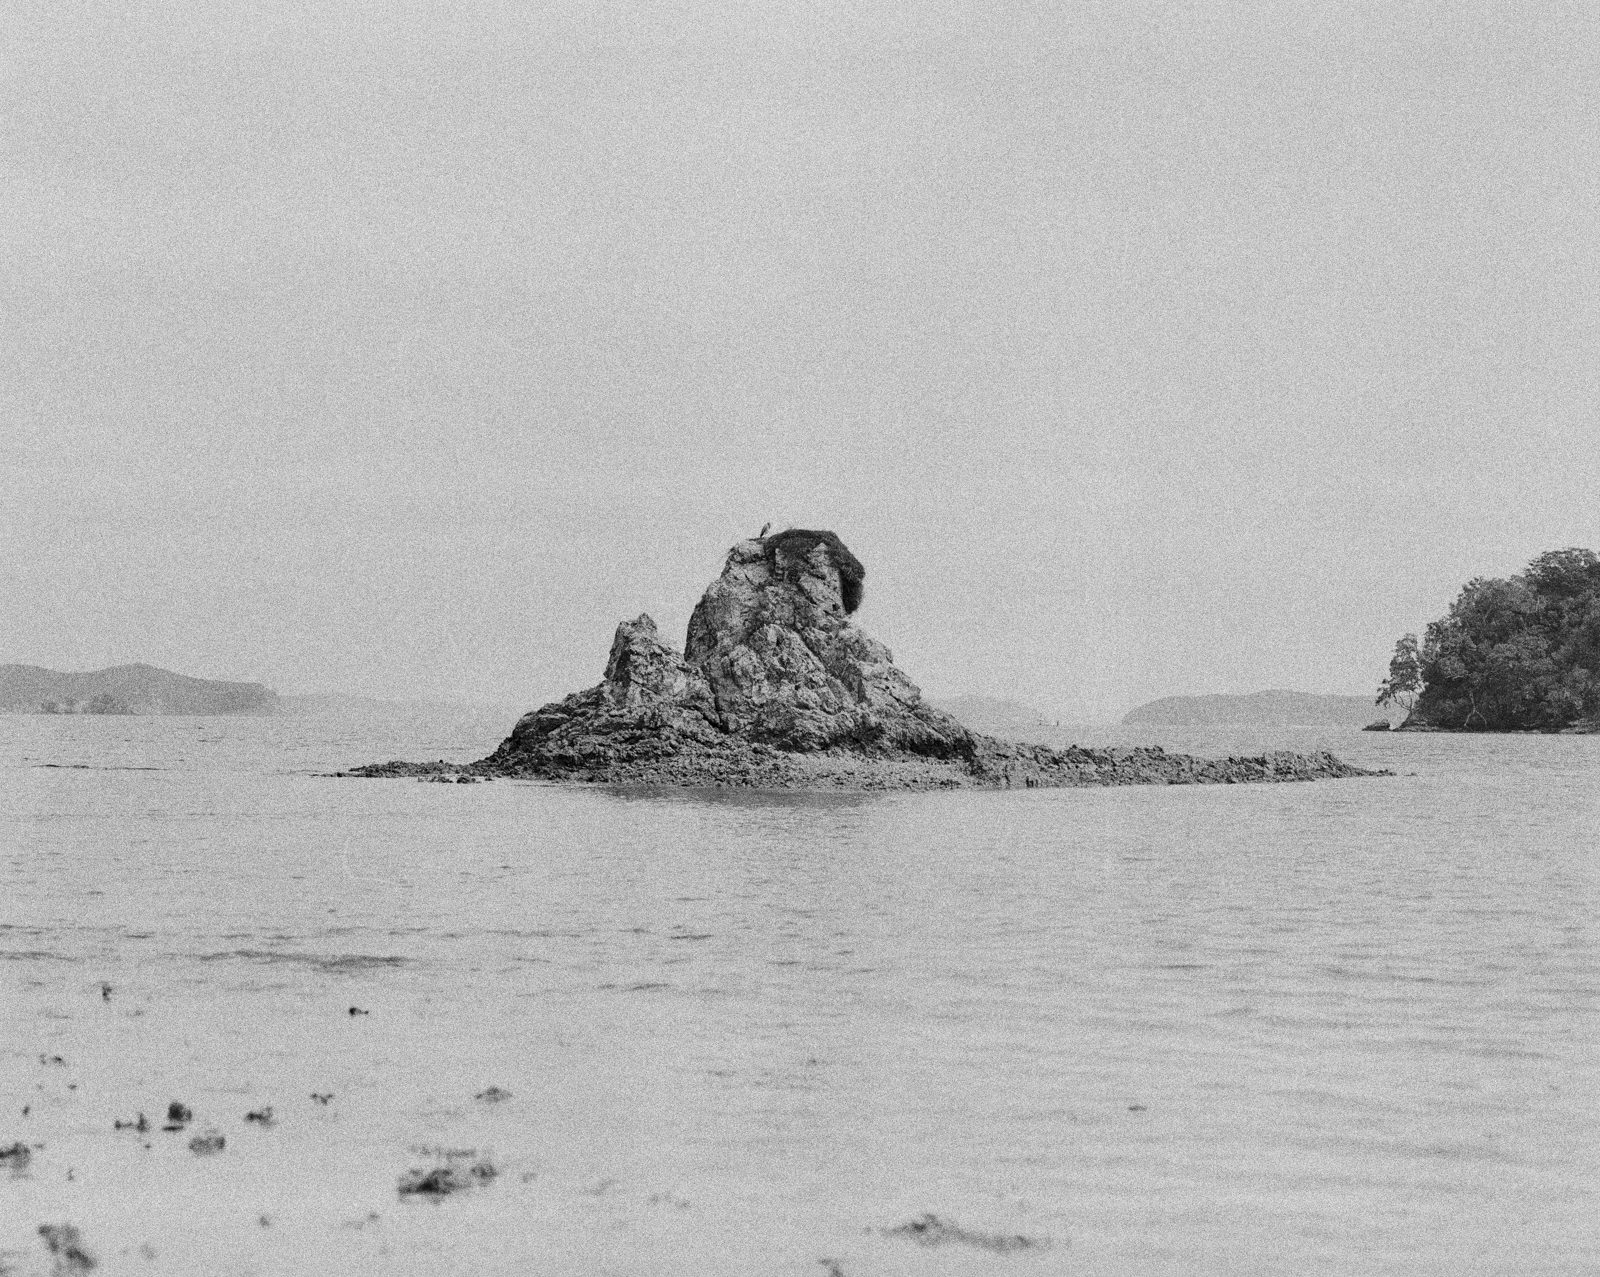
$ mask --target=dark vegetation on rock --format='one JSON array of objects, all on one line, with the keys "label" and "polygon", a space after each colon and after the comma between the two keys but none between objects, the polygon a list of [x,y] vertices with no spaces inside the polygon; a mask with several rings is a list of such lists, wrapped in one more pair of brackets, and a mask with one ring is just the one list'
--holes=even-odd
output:
[{"label": "dark vegetation on rock", "polygon": [[768,562],[775,574],[781,572],[792,585],[797,582],[800,570],[818,544],[825,546],[839,577],[841,596],[845,613],[849,615],[858,610],[864,598],[865,568],[833,531],[790,529],[762,539]]},{"label": "dark vegetation on rock", "polygon": [[354,769],[360,776],[500,776],[631,784],[868,790],[872,789],[1255,782],[1367,775],[1328,754],[1279,753],[1216,761],[1169,754],[1161,749],[1059,749],[986,737],[927,703],[887,650],[848,619],[866,573],[833,533],[793,530],[736,544],[691,615],[683,653],[664,641],[647,614],[618,625],[601,683],[527,713],[493,755],[471,764],[393,762]]},{"label": "dark vegetation on rock", "polygon": [[[1420,651],[1416,680],[1421,686],[1404,730],[1595,730],[1600,719],[1600,556],[1587,549],[1569,548],[1540,554],[1523,572],[1507,579],[1477,578],[1467,584],[1444,617],[1428,625]],[[1391,690],[1397,664],[1404,665],[1406,639],[1401,639],[1385,690]]]},{"label": "dark vegetation on rock", "polygon": [[134,664],[81,673],[66,673],[35,666],[0,664],[0,712],[105,715],[166,715],[267,714],[275,711],[278,699],[275,692],[261,684],[192,678],[145,664]]}]

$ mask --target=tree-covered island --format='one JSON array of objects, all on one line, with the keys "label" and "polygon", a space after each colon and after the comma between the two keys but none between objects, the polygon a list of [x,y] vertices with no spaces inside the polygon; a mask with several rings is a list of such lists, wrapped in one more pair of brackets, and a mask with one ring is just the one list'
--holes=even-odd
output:
[{"label": "tree-covered island", "polygon": [[1523,572],[1507,579],[1479,578],[1469,581],[1444,617],[1427,625],[1421,647],[1410,633],[1397,642],[1388,677],[1379,689],[1378,704],[1396,704],[1410,711],[1402,728],[1449,730],[1600,730],[1600,556],[1587,549],[1569,548],[1538,555]]}]

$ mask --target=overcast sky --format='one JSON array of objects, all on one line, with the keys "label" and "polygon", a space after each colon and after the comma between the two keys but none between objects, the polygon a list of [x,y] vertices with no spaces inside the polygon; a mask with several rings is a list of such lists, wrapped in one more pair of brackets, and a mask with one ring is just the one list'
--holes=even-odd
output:
[{"label": "overcast sky", "polygon": [[298,690],[531,705],[597,681],[615,622],[648,610],[676,638],[729,544],[768,522],[835,529],[868,566],[864,625],[928,692],[1014,696],[1060,714],[1108,717],[1158,695],[1270,688],[1367,693],[1382,678],[1394,638],[1438,615],[1469,576],[1507,574],[1550,547],[1600,544],[1600,30],[1592,3],[862,3],[231,2],[6,0],[0,18],[0,659],[78,670],[131,661]]}]

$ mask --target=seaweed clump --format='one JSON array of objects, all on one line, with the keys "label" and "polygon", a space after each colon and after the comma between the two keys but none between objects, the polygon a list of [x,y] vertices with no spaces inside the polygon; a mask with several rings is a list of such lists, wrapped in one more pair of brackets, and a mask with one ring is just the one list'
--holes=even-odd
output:
[{"label": "seaweed clump", "polygon": [[846,615],[853,614],[863,602],[865,567],[832,531],[792,528],[762,539],[762,543],[768,561],[774,571],[778,571],[778,558],[781,551],[790,559],[789,578],[791,582],[797,574],[795,565],[806,558],[818,544],[826,545],[831,559],[840,576],[842,601]]},{"label": "seaweed clump", "polygon": [[[475,1186],[485,1186],[500,1174],[489,1157],[478,1157],[475,1150],[418,1149],[413,1151],[433,1157],[436,1163],[432,1167],[411,1169],[399,1180],[398,1191],[402,1197],[411,1196],[441,1198]],[[463,1165],[473,1158],[470,1165]]]},{"label": "seaweed clump", "polygon": [[58,1274],[86,1272],[96,1267],[97,1261],[85,1246],[79,1229],[67,1223],[56,1225],[41,1225],[37,1230],[49,1251],[55,1258],[55,1270]]}]

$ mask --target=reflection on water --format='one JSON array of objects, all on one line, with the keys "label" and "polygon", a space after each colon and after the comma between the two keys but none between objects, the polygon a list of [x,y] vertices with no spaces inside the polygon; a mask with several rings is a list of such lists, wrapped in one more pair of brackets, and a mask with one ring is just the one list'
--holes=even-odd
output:
[{"label": "reflection on water", "polygon": [[[0,1143],[40,1142],[26,1175],[0,1182],[0,1264],[38,1252],[37,1225],[69,1218],[110,1259],[124,1249],[150,1272],[823,1272],[1366,1273],[1590,1271],[1596,1242],[1596,846],[1600,743],[1591,738],[1399,736],[1336,731],[1062,732],[1086,743],[1150,743],[1211,754],[1325,746],[1395,778],[1307,785],[866,796],[337,781],[314,773],[381,756],[475,758],[503,735],[503,722],[56,719],[0,717],[0,991],[9,1034],[0,1069],[7,1105]],[[394,1186],[421,1146],[492,1148],[499,1177],[432,1210],[400,1205]],[[125,1137],[111,1125],[181,1095],[228,1135],[225,1156]],[[266,1103],[278,1114],[271,1130],[241,1119]],[[514,1098],[491,1106],[473,1099],[494,1083]],[[1026,1237],[1008,1249],[961,1239]]]}]

